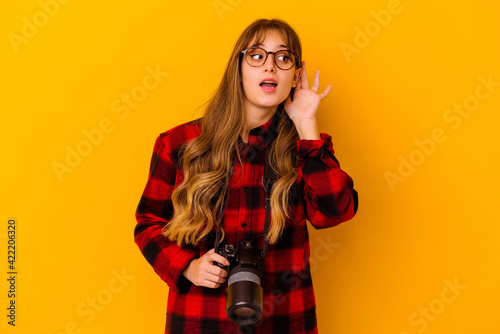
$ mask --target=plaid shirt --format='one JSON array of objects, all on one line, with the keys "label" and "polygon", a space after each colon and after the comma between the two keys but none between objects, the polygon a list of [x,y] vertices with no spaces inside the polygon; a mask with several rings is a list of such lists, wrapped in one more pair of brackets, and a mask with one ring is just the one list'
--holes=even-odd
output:
[{"label": "plaid shirt", "polygon": [[[306,219],[317,229],[331,227],[352,218],[357,211],[358,199],[352,180],[339,166],[332,147],[331,136],[322,132],[319,140],[298,140],[297,147],[299,155],[298,178],[293,186],[290,204],[292,211],[281,238],[276,244],[269,245],[261,284],[264,291],[263,318],[256,326],[239,326],[229,321],[226,314],[225,294],[226,282],[216,289],[195,286],[181,274],[192,259],[199,257],[214,246],[214,233],[210,233],[206,240],[196,247],[180,247],[161,236],[161,229],[173,215],[174,209],[170,197],[172,192],[183,180],[182,170],[177,166],[179,149],[186,142],[200,135],[201,127],[200,118],[177,126],[159,135],[154,146],[148,180],[136,213],[135,241],[146,259],[169,288],[165,333],[218,333],[318,333],[317,326],[314,294],[309,264],[309,243]],[[277,114],[273,118],[266,123],[249,131],[248,143],[244,143],[240,136],[239,149],[242,155],[244,170],[235,158],[227,199],[227,203],[222,222],[225,233],[224,243],[236,244],[241,240],[253,240],[261,250],[265,216],[265,193],[262,182],[267,144],[262,134],[268,131]]]}]

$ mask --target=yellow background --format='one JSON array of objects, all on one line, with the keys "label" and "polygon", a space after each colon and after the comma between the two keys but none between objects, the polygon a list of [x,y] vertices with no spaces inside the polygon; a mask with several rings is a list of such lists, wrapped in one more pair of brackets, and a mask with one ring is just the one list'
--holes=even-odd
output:
[{"label": "yellow background", "polygon": [[[401,0],[399,4],[389,1],[251,1],[247,0],[167,1],[68,1],[55,7],[52,0],[3,2],[0,13],[1,57],[1,232],[1,333],[163,333],[168,289],[145,260],[133,241],[134,213],[146,181],[154,141],[158,134],[202,115],[199,106],[209,98],[217,86],[237,37],[253,19],[279,17],[289,22],[301,36],[310,79],[317,68],[321,70],[321,89],[332,83],[333,89],[318,111],[320,131],[331,134],[341,167],[352,176],[360,197],[359,213],[353,220],[335,228],[318,231],[310,229],[313,270],[320,333],[365,334],[500,333],[498,317],[500,294],[498,188],[500,87],[496,87],[460,124],[444,119],[452,105],[473,101],[481,77],[500,82],[499,3],[491,0],[460,1]],[[16,328],[7,325],[7,219],[17,219],[18,260]],[[59,179],[52,164],[65,164],[68,148],[86,150],[86,155]],[[446,139],[422,156],[415,141],[429,142],[434,130],[440,128]],[[385,175],[397,175],[402,160],[411,158],[419,164],[391,187]],[[165,72],[153,90],[141,88],[150,68]],[[95,145],[85,147],[85,132],[100,128],[108,130]],[[146,96],[126,112],[121,97],[146,91]],[[389,23],[376,23],[376,12],[393,9]],[[342,52],[341,44],[358,48],[349,57]],[[357,35],[369,28],[369,41]],[[36,22],[34,31],[24,26]]]}]

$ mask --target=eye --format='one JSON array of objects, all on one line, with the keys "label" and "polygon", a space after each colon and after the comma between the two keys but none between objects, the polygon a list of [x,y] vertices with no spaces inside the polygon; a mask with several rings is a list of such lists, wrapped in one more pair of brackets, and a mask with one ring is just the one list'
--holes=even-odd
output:
[{"label": "eye", "polygon": [[276,56],[277,61],[279,61],[285,63],[289,62],[291,59],[291,57],[289,53],[287,52],[279,52]]},{"label": "eye", "polygon": [[263,55],[260,53],[256,52],[252,52],[251,54],[250,52],[250,57],[256,60],[260,60],[263,59]]}]

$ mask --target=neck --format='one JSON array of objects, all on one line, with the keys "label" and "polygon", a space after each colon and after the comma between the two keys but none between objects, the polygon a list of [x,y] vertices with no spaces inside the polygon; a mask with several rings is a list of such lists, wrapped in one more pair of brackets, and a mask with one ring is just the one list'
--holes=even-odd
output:
[{"label": "neck", "polygon": [[273,116],[277,110],[277,106],[265,109],[245,109],[245,119],[246,121],[244,125],[242,133],[239,133],[242,139],[246,144],[248,141],[248,134],[250,130],[263,124],[269,121]]}]

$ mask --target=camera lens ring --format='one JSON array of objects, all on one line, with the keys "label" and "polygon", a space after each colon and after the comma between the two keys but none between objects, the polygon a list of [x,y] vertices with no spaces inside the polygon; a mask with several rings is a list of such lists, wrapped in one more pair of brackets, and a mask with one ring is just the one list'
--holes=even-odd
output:
[{"label": "camera lens ring", "polygon": [[241,281],[249,281],[259,285],[260,286],[261,285],[261,281],[258,275],[255,273],[251,271],[240,271],[235,273],[231,270],[228,281],[228,286]]}]

